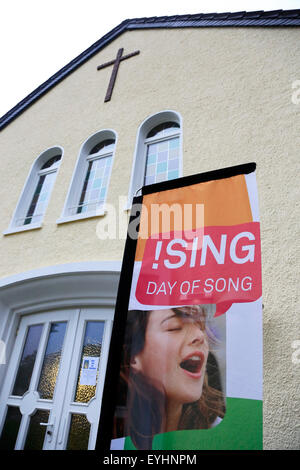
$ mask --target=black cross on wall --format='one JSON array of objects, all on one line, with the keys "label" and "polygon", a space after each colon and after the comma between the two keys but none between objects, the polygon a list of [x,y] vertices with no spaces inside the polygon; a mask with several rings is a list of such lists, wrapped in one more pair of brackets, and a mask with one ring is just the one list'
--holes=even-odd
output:
[{"label": "black cross on wall", "polygon": [[105,102],[106,102],[110,101],[116,78],[119,67],[121,61],[128,59],[140,53],[140,51],[136,51],[129,54],[123,56],[123,53],[124,49],[120,48],[117,53],[116,59],[113,60],[98,66],[96,70],[100,70],[113,64],[113,68],[110,80],[104,101]]}]

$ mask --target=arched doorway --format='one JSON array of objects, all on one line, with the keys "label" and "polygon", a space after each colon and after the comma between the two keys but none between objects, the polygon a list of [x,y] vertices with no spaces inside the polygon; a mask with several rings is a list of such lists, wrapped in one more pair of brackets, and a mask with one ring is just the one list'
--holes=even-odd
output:
[{"label": "arched doorway", "polygon": [[[77,266],[72,265],[72,269],[58,267],[55,272],[29,277],[21,282],[8,284],[1,290],[3,300],[11,299],[11,305],[7,312],[6,325],[9,352],[7,356],[8,361],[1,391],[0,420],[0,447],[4,449],[75,450],[94,449],[96,441],[105,373],[109,347],[119,272],[108,262],[100,272],[96,267],[97,263],[91,265]],[[22,305],[17,308],[12,306],[20,301]]]}]

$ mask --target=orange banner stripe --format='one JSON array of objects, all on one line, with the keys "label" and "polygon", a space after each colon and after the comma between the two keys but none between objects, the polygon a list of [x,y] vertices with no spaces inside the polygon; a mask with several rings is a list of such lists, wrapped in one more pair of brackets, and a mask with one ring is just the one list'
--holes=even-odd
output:
[{"label": "orange banner stripe", "polygon": [[[170,230],[187,230],[199,228],[196,223],[196,204],[203,204],[204,208],[204,226],[212,226],[235,225],[250,222],[253,220],[246,182],[244,175],[238,175],[233,177],[219,180],[215,180],[180,188],[155,193],[144,196],[139,235],[136,252],[135,261],[141,261],[143,257],[146,241],[149,236],[165,231],[164,216],[167,217],[171,214],[170,222],[169,226]],[[184,211],[188,211],[187,217],[184,217]],[[157,214],[161,214],[158,221]],[[154,218],[151,215],[156,214]],[[180,218],[180,211],[182,215]]]}]

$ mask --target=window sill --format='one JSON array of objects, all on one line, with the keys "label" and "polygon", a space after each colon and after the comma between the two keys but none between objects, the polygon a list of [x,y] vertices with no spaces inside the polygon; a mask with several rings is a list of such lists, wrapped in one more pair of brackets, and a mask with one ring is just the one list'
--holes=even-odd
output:
[{"label": "window sill", "polygon": [[129,202],[129,201],[124,205],[123,210],[126,211],[131,211],[132,207],[132,201]]},{"label": "window sill", "polygon": [[81,220],[103,216],[107,213],[106,212],[103,208],[102,210],[95,213],[76,214],[71,216],[64,216],[58,219],[57,220],[56,222],[58,225],[70,222]]},{"label": "window sill", "polygon": [[[137,197],[136,192],[134,195],[129,197],[125,205],[124,206],[123,210],[126,211],[131,211],[133,203],[134,198]],[[141,189],[137,190],[139,191],[135,191],[137,192],[141,191]],[[140,194],[141,196],[141,193]]]},{"label": "window sill", "polygon": [[38,229],[42,227],[42,223],[36,223],[34,224],[30,224],[19,227],[14,227],[10,228],[3,232],[2,231],[3,235],[8,235],[21,232],[33,230]]}]

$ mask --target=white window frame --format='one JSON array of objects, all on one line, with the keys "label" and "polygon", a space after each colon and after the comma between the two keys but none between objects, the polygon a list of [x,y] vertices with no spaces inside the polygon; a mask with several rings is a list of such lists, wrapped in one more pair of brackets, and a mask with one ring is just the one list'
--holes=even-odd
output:
[{"label": "white window frame", "polygon": [[[111,175],[117,143],[117,135],[115,131],[110,129],[105,129],[99,131],[87,138],[85,142],[81,146],[67,195],[61,216],[55,223],[60,224],[88,218],[101,216],[105,214],[105,203],[107,199],[108,190],[110,182]],[[104,202],[98,209],[82,213],[70,214],[70,210],[77,207],[78,208],[84,182],[88,168],[89,161],[111,156],[112,160],[107,182],[107,190],[105,195]],[[113,150],[108,152],[107,150],[103,149],[96,153],[90,155],[90,152],[95,145],[108,139],[114,139],[115,142]]]},{"label": "white window frame", "polygon": [[[51,196],[52,191],[50,192],[42,218],[39,222],[35,223],[33,222],[26,225],[18,225],[18,221],[26,218],[26,214],[29,208],[35,191],[40,177],[41,175],[56,172],[56,178],[63,158],[64,151],[61,146],[56,145],[43,151],[35,160],[30,170],[23,188],[15,210],[8,229],[3,232],[4,235],[36,229],[42,228],[43,221]],[[61,159],[53,166],[47,169],[42,170],[43,165],[51,158],[58,154],[61,154]],[[53,189],[55,181],[52,188]]]},{"label": "white window frame", "polygon": [[[180,113],[170,110],[166,110],[154,114],[146,118],[139,127],[137,134],[134,157],[129,190],[127,204],[124,209],[129,210],[132,205],[132,201],[134,197],[142,187],[144,184],[144,180],[146,165],[148,143],[154,143],[170,139],[170,138],[179,137],[179,177],[181,177],[183,172],[182,163],[182,119]],[[155,137],[147,138],[148,133],[155,127],[166,122],[171,122],[169,121],[175,122],[179,125],[178,129],[174,130],[174,134],[162,137]]]}]

